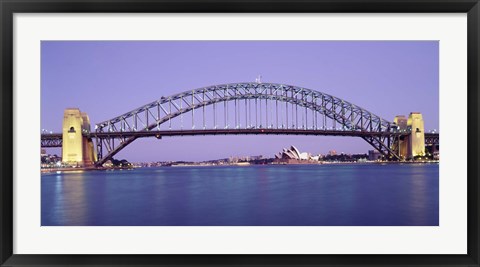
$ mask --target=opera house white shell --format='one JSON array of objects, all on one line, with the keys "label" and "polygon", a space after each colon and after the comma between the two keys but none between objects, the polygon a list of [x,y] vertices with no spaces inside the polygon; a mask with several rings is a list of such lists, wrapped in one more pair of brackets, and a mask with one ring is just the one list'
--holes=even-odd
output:
[{"label": "opera house white shell", "polygon": [[311,158],[310,154],[306,152],[300,153],[300,152],[296,147],[292,145],[289,149],[284,148],[283,151],[275,155],[275,158],[278,159],[290,159],[303,160],[307,160],[311,159]]}]

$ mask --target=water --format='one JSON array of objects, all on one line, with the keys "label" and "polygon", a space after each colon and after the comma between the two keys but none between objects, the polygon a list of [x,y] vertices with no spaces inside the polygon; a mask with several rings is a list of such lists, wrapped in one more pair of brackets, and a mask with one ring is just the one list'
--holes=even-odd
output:
[{"label": "water", "polygon": [[439,224],[439,169],[437,164],[335,164],[331,165],[282,165],[210,167],[174,167],[142,168],[133,170],[99,171],[42,174],[41,181],[42,226],[233,226],[433,226]]}]

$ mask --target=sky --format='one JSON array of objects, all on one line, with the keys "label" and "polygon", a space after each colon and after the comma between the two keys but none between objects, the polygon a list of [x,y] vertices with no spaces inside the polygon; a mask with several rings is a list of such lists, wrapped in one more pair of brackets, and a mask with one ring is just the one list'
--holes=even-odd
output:
[{"label": "sky", "polygon": [[[166,96],[211,85],[240,82],[254,82],[258,75],[262,75],[262,82],[288,84],[315,90],[346,100],[390,121],[397,115],[407,115],[411,112],[422,112],[427,132],[439,128],[439,46],[437,41],[41,41],[41,128],[54,132],[61,133],[64,108],[76,107],[89,115],[93,130],[95,124],[112,118]],[[120,159],[126,159],[131,162],[184,160],[197,161],[239,156],[260,155],[270,157],[293,144],[302,152],[326,154],[330,150],[347,153],[365,153],[372,148],[360,137],[303,136],[222,136],[166,137],[159,140],[155,138],[142,138],[135,141],[114,157]],[[50,149],[49,153],[61,154],[59,149]]]}]

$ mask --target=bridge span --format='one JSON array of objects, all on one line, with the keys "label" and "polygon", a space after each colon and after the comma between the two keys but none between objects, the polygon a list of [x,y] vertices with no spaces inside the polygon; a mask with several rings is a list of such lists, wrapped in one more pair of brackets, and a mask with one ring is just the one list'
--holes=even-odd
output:
[{"label": "bridge span", "polygon": [[[88,134],[84,134],[84,137],[89,138],[126,138],[133,137],[137,138],[144,137],[155,137],[160,140],[163,137],[211,135],[302,135],[325,136],[348,136],[352,137],[359,136],[377,136],[396,135],[398,138],[407,136],[409,133],[391,133],[387,134],[383,132],[366,132],[360,133],[353,131],[325,130],[305,130],[301,131],[292,129],[285,130],[279,129],[206,129],[204,130],[174,130],[152,131],[127,132],[109,133],[97,133],[93,132]],[[46,133],[41,135],[41,147],[62,147],[62,133]],[[425,133],[425,145],[439,145],[439,133]]]},{"label": "bridge span", "polygon": [[[236,83],[217,85],[200,88],[165,97],[108,120],[95,124],[95,130],[91,131],[88,116],[78,110],[65,110],[63,134],[42,134],[42,147],[52,147],[65,146],[63,139],[68,135],[71,141],[74,136],[83,138],[78,150],[84,150],[95,143],[96,155],[95,164],[101,165],[138,138],[151,137],[161,138],[168,136],[207,135],[269,135],[306,135],[353,136],[362,138],[389,160],[402,160],[423,153],[414,151],[413,147],[421,147],[425,142],[438,143],[438,134],[424,133],[423,120],[420,113],[411,113],[408,119],[404,118],[397,119],[393,122],[384,119],[350,102],[321,92],[301,87],[282,84],[254,82],[256,83]],[[91,144],[85,147],[84,143]]]}]

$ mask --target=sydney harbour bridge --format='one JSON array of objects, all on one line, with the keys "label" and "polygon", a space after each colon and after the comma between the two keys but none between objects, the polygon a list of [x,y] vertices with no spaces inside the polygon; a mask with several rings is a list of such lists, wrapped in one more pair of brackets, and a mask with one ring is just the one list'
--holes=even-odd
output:
[{"label": "sydney harbour bridge", "polygon": [[[61,147],[66,145],[63,140],[70,132],[80,135],[85,142],[95,143],[96,152],[94,164],[100,166],[138,138],[153,137],[160,139],[167,136],[224,135],[307,135],[330,136],[351,136],[363,139],[388,160],[404,160],[397,145],[413,133],[412,128],[399,128],[396,124],[352,103],[334,96],[306,88],[282,84],[254,82],[215,85],[196,89],[164,97],[140,107],[95,125],[95,129],[91,131],[89,125],[80,127],[79,132],[73,127],[64,127],[64,133],[41,134],[41,147]],[[424,133],[425,145],[439,145],[439,133]]]}]

